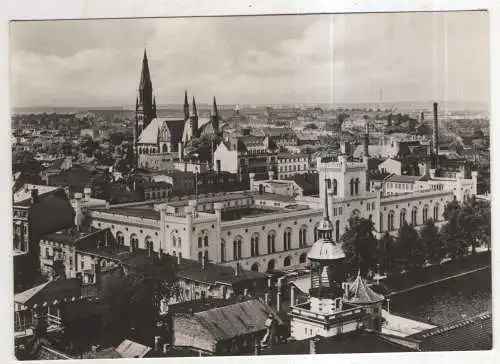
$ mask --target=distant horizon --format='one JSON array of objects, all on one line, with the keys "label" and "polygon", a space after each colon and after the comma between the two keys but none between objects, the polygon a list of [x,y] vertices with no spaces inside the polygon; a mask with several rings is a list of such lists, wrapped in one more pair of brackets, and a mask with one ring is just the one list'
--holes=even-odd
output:
[{"label": "distant horizon", "polygon": [[331,14],[204,18],[105,19],[12,22],[10,26],[11,102],[12,107],[84,107],[109,107],[133,104],[136,97],[144,51],[146,47],[154,94],[158,105],[171,105],[184,100],[184,89],[201,104],[205,100],[210,103],[214,95],[220,105],[327,104],[367,104],[416,102],[420,103],[435,100],[453,100],[458,103],[488,103],[490,99],[489,74],[489,19],[486,11],[461,11],[455,12]]}]

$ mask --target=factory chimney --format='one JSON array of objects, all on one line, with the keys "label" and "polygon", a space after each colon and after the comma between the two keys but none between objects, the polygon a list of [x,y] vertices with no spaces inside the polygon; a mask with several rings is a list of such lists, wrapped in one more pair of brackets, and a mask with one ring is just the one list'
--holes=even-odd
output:
[{"label": "factory chimney", "polygon": [[436,169],[438,168],[438,155],[439,151],[438,130],[438,103],[434,102],[433,107],[434,122],[433,127],[433,138],[432,142],[433,152],[433,168]]},{"label": "factory chimney", "polygon": [[363,156],[365,157],[369,157],[369,124],[367,120],[365,127],[364,142],[364,151]]}]

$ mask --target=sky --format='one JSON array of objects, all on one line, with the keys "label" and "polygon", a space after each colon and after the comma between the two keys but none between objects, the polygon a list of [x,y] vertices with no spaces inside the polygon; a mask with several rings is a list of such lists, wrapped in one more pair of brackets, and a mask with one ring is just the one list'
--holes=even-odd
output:
[{"label": "sky", "polygon": [[154,91],[158,104],[182,103],[185,89],[201,103],[210,103],[214,95],[220,104],[266,104],[424,101],[489,102],[489,26],[487,12],[442,12],[438,13],[395,13],[187,18],[43,21],[12,22],[10,31],[11,105],[15,107],[38,106],[111,106],[134,105],[136,97],[144,48],[146,46]]}]

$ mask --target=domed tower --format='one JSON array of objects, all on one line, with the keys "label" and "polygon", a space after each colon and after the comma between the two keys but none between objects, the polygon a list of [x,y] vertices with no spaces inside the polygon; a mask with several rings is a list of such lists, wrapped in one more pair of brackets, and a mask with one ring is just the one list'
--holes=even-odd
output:
[{"label": "domed tower", "polygon": [[308,302],[293,305],[289,310],[291,335],[295,340],[303,340],[317,336],[330,337],[366,328],[366,322],[369,318],[366,308],[360,305],[354,304],[345,300],[344,263],[346,257],[341,245],[334,242],[332,237],[333,233],[333,225],[329,218],[328,208],[326,202],[323,217],[318,226],[318,239],[311,248],[308,255],[311,265],[309,297]]},{"label": "domed tower", "polygon": [[[333,225],[329,218],[328,210],[327,197],[325,198],[325,205],[323,217],[317,228],[318,234],[318,239],[313,245],[308,253],[307,257],[311,262],[311,282],[310,295],[311,311],[324,314],[331,314],[342,310],[342,298],[344,294],[342,286],[344,279],[344,272],[343,265],[345,258],[345,254],[340,244],[336,244],[333,240]],[[325,190],[325,196],[327,195]]]}]

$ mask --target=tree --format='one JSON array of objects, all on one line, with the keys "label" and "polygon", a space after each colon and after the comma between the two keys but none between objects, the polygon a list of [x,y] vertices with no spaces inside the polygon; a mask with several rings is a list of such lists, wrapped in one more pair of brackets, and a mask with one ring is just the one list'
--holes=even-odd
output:
[{"label": "tree", "polygon": [[403,267],[407,269],[417,268],[422,266],[425,261],[425,256],[419,239],[418,234],[414,227],[405,223],[400,227],[398,237],[396,243],[399,255],[399,259]]},{"label": "tree", "polygon": [[439,235],[439,232],[433,220],[429,218],[426,222],[424,226],[420,232],[420,239],[425,251],[425,258],[431,263],[439,263],[444,255],[444,247],[442,246],[442,242]]},{"label": "tree", "polygon": [[308,124],[303,128],[306,130],[314,130],[318,129],[318,125],[314,123],[310,123]]},{"label": "tree", "polygon": [[376,257],[377,241],[373,234],[374,227],[372,221],[358,217],[352,217],[349,221],[349,225],[346,231],[341,238],[343,248],[346,254],[347,264],[351,269],[351,274],[360,269],[363,275],[366,275],[369,270],[375,270],[377,262]]},{"label": "tree", "polygon": [[41,182],[40,173],[42,170],[42,165],[34,157],[31,153],[25,152],[21,152],[13,155],[13,159],[12,163],[13,169],[13,173],[20,172],[24,181],[27,183],[39,184]]},{"label": "tree", "polygon": [[381,269],[389,274],[398,273],[397,261],[395,260],[397,259],[394,239],[387,231],[382,238],[378,242],[377,256],[378,258],[378,264],[380,264]]}]

